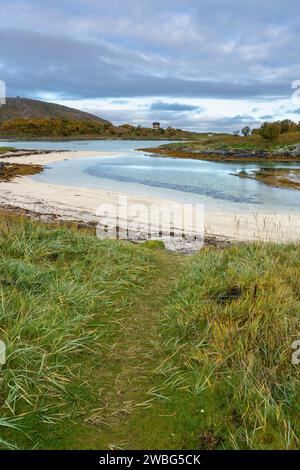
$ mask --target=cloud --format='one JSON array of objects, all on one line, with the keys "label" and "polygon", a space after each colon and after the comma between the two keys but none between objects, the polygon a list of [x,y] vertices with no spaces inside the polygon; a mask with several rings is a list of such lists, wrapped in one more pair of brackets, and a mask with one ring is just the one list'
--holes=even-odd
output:
[{"label": "cloud", "polygon": [[160,110],[167,111],[179,111],[183,112],[192,111],[204,111],[204,109],[198,106],[188,104],[178,103],[172,103],[160,101],[156,101],[156,102],[151,103],[150,110],[155,111],[162,111]]},{"label": "cloud", "polygon": [[12,93],[34,94],[38,91],[51,91],[71,97],[108,96],[119,98],[137,96],[202,97],[230,98],[279,97],[290,95],[291,81],[300,77],[300,65],[296,59],[300,52],[298,39],[299,25],[294,19],[300,4],[291,0],[276,2],[276,6],[272,5],[272,19],[269,15],[270,0],[252,0],[251,6],[244,6],[242,15],[234,0],[227,0],[225,9],[221,1],[204,0],[200,3],[192,0],[180,1],[164,2],[144,0],[139,6],[133,1],[125,2],[113,1],[106,5],[102,2],[74,0],[61,3],[54,1],[45,5],[33,0],[23,1],[12,0],[0,13],[1,24],[6,26],[1,32],[1,42],[7,46],[2,50],[2,72]]},{"label": "cloud", "polygon": [[[189,125],[187,113],[194,114],[197,121],[201,112],[205,112],[196,101],[207,99],[253,102],[252,109],[255,114],[259,108],[254,103],[260,101],[259,114],[270,113],[265,103],[290,98],[292,81],[300,78],[300,44],[298,40],[300,31],[300,3],[296,0],[255,0],[244,2],[242,8],[236,0],[164,0],[123,1],[75,0],[44,2],[36,0],[10,0],[0,11],[0,24],[6,26],[0,30],[0,42],[6,46],[1,49],[0,70],[0,79],[5,80],[9,95],[58,97],[64,99],[83,100],[109,97],[124,104],[135,98],[148,99],[149,112],[165,112],[164,119],[175,124],[181,120]],[[236,113],[229,107],[224,111],[227,117],[233,119],[239,114],[243,115],[242,109]],[[218,107],[216,102],[215,122],[219,124]]]},{"label": "cloud", "polygon": [[129,103],[129,101],[128,100],[116,99],[117,100],[112,100],[111,103],[114,104],[125,105]]},{"label": "cloud", "polygon": [[[231,132],[248,124],[251,128],[260,126],[260,121],[251,115],[245,114],[239,114],[232,116],[225,116],[221,117],[202,113],[177,111],[171,112],[167,110],[161,110],[158,117],[158,112],[151,110],[151,107],[143,107],[139,106],[134,102],[129,103],[128,106],[116,109],[111,109],[111,100],[98,106],[94,105],[93,107],[89,106],[83,107],[84,110],[106,118],[118,125],[125,123],[130,123],[135,125],[150,126],[155,119],[160,121],[161,125],[165,128],[169,126],[191,130],[198,130],[204,132],[210,130]],[[73,101],[67,104],[74,106]]]}]

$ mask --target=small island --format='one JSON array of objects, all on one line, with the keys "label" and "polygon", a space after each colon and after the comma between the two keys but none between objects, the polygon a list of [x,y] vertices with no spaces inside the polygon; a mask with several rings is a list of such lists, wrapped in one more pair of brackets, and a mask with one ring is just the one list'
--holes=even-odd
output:
[{"label": "small island", "polygon": [[[144,148],[139,150],[149,153],[153,156],[171,157],[175,158],[217,161],[224,163],[229,162],[253,163],[268,164],[273,163],[300,162],[300,125],[289,120],[282,121],[271,123],[266,122],[258,129],[252,131],[248,127],[242,130],[242,137],[237,131],[233,135],[227,134],[204,134],[200,140],[194,141],[170,143],[153,148]],[[280,168],[260,168],[259,170],[249,171],[244,170],[234,173],[239,177],[255,179],[269,185],[279,187],[283,187],[291,189],[300,189],[299,170],[295,169],[292,171],[288,168]]]}]

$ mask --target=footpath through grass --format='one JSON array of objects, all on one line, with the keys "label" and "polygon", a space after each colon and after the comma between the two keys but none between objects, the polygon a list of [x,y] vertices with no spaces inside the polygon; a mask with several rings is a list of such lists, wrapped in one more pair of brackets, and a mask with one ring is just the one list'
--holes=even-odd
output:
[{"label": "footpath through grass", "polygon": [[142,449],[299,448],[299,367],[291,365],[291,342],[300,338],[299,325],[300,302],[299,285],[300,247],[251,244],[224,249],[206,248],[193,257],[185,257],[130,244],[99,240],[88,232],[34,223],[19,217],[2,214],[0,225],[0,277],[1,291],[0,314],[0,337],[8,346],[8,362],[1,370],[1,392],[0,427],[1,447],[67,449]]},{"label": "footpath through grass", "polygon": [[150,409],[156,399],[152,383],[152,370],[157,361],[152,356],[157,341],[159,312],[174,278],[174,267],[180,268],[179,257],[130,244],[99,240],[93,235],[75,230],[34,223],[19,217],[2,214],[0,229],[0,281],[1,285],[0,326],[1,339],[7,344],[8,362],[1,370],[1,412],[0,429],[2,446],[26,448],[104,448],[158,446],[172,446],[172,432],[162,442],[160,432],[155,433],[157,417],[153,412],[153,428],[148,429],[148,421],[140,422],[145,409]]}]

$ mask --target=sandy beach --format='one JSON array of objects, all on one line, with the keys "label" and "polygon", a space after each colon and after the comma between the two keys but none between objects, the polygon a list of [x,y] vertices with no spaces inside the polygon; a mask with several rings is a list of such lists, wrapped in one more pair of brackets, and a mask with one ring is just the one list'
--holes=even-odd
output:
[{"label": "sandy beach", "polygon": [[[119,196],[126,196],[131,204],[141,204],[145,206],[170,204],[174,202],[160,199],[134,196],[128,194],[99,189],[65,186],[39,182],[27,176],[22,176],[8,182],[0,182],[0,205],[5,208],[26,210],[33,217],[43,220],[53,220],[72,221],[80,223],[101,223],[99,216],[96,212],[99,206],[105,204],[118,204]],[[300,239],[300,214],[277,213],[269,214],[264,213],[256,214],[245,214],[205,211],[204,216],[205,237],[240,241],[253,240],[276,241],[295,241]],[[116,153],[106,152],[70,151],[66,152],[57,152],[19,157],[0,158],[0,162],[42,165],[57,161],[96,156],[116,155]]]}]

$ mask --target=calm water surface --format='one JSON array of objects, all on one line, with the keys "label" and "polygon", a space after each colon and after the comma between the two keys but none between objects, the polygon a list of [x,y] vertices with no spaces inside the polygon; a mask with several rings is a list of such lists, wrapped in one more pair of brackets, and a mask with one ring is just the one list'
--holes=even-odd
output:
[{"label": "calm water surface", "polygon": [[[252,169],[259,168],[260,164],[256,163],[249,164],[241,163],[223,163],[193,160],[183,160],[172,158],[152,157],[142,152],[136,152],[135,148],[151,147],[159,145],[164,142],[134,141],[73,141],[71,142],[4,142],[0,145],[12,145],[19,148],[83,150],[92,150],[104,152],[116,152],[118,156],[90,157],[48,164],[48,168],[43,173],[33,176],[35,180],[56,184],[105,189],[144,196],[171,199],[181,202],[187,202],[202,203],[211,209],[223,211],[271,212],[300,212],[300,192],[294,190],[274,188],[267,186],[262,183],[248,179],[242,179],[232,174],[243,169]],[[300,168],[300,164],[289,163],[283,164],[275,163],[268,166],[279,167]],[[266,163],[260,166],[266,167]]]}]

